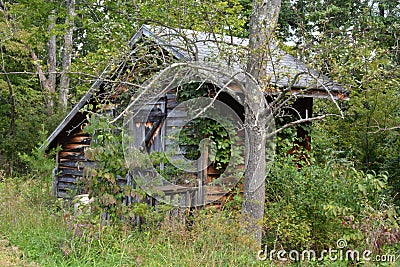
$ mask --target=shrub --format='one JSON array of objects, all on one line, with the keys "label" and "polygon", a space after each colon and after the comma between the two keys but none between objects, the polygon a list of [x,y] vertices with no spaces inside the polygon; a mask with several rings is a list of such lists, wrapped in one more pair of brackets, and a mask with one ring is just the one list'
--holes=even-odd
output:
[{"label": "shrub", "polygon": [[265,223],[267,235],[266,241],[269,247],[282,247],[286,249],[313,249],[317,251],[331,247],[335,247],[338,239],[345,239],[350,246],[380,252],[384,244],[397,243],[399,238],[398,216],[388,197],[388,178],[385,174],[367,173],[353,169],[351,165],[328,163],[324,165],[315,162],[310,158],[313,163],[309,165],[305,165],[300,168],[296,167],[297,158],[289,156],[282,156],[276,160],[271,173],[267,180],[267,195]]}]

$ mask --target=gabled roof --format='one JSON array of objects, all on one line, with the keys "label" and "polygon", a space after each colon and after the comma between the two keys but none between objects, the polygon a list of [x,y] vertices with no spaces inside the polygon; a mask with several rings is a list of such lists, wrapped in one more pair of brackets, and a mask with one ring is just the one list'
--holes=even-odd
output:
[{"label": "gabled roof", "polygon": [[[143,25],[139,31],[131,40],[132,45],[143,35],[153,40],[161,46],[170,51],[178,58],[187,61],[196,61],[213,62],[221,65],[230,67],[237,71],[246,69],[246,56],[249,39],[234,37],[183,29],[173,29],[164,27]],[[289,87],[303,90],[306,95],[311,95],[314,97],[322,97],[324,91],[326,95],[328,90],[334,93],[346,93],[346,90],[340,85],[334,82],[324,75],[307,66],[296,58],[284,52],[275,45],[270,43],[268,54],[269,59],[266,68],[268,85],[279,88],[285,88]],[[316,93],[320,90],[321,94]]]},{"label": "gabled roof", "polygon": [[[245,68],[246,48],[248,45],[248,39],[229,36],[226,36],[183,29],[172,29],[164,27],[156,27],[143,25],[131,39],[128,46],[132,47],[143,37],[151,40],[169,52],[179,60],[188,62],[193,61],[201,61],[218,63],[222,66],[228,66],[237,71]],[[333,82],[327,77],[310,68],[292,56],[282,51],[274,45],[271,45],[269,53],[270,59],[267,64],[266,68],[269,86],[277,88],[286,88],[290,87],[294,93],[304,96],[324,98],[341,98],[341,94],[346,94],[346,90],[338,84]],[[108,74],[113,63],[112,61],[88,91],[73,108],[53,132],[46,140],[46,147],[50,148],[56,146],[55,142],[57,138],[71,123],[73,119],[91,98],[103,82],[103,80]]]}]

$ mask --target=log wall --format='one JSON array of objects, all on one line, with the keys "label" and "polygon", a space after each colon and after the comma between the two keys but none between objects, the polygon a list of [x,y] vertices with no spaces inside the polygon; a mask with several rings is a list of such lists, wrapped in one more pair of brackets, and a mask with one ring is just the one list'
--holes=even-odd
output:
[{"label": "log wall", "polygon": [[71,133],[71,134],[60,141],[61,149],[58,153],[56,159],[55,186],[56,197],[71,199],[75,195],[85,193],[83,187],[77,186],[82,179],[84,174],[84,167],[94,163],[87,160],[84,154],[84,149],[90,146],[91,136],[84,133],[79,127]]}]

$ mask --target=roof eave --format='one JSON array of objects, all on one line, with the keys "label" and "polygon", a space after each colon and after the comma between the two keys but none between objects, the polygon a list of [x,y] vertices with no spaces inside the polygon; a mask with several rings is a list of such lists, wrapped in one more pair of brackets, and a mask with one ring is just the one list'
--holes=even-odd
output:
[{"label": "roof eave", "polygon": [[112,64],[112,61],[106,68],[95,82],[80,100],[72,109],[51,134],[46,140],[44,144],[40,147],[46,150],[53,148],[58,144],[54,144],[56,140],[59,135],[71,121],[80,111],[89,100],[98,88],[99,88],[103,81],[103,77],[105,73]]}]

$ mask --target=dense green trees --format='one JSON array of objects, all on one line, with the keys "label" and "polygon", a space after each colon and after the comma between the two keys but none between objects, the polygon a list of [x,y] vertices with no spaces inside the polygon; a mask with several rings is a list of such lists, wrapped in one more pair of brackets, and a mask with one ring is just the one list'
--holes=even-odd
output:
[{"label": "dense green trees", "polygon": [[[400,152],[398,129],[400,122],[399,112],[400,108],[399,94],[400,76],[399,56],[400,16],[400,4],[396,1],[336,1],[332,3],[328,1],[296,1],[295,5],[285,5],[286,11],[282,11],[282,36],[297,43],[296,50],[302,59],[328,74],[351,91],[350,100],[342,104],[345,118],[341,120],[332,119],[319,125],[330,139],[324,139],[326,147],[336,152],[337,157],[352,160],[357,167],[362,170],[387,171],[389,175],[389,181],[394,187],[394,194],[398,193],[399,162]],[[320,104],[319,109],[326,109],[330,107]]]},{"label": "dense green trees", "polygon": [[[351,92],[349,100],[340,103],[345,119],[333,117],[313,124],[313,154],[311,158],[316,167],[307,167],[300,171],[288,167],[286,155],[280,155],[273,175],[267,185],[268,190],[275,192],[268,197],[267,212],[272,213],[285,206],[290,208],[286,211],[286,235],[277,227],[279,218],[273,216],[266,221],[266,228],[271,231],[279,231],[280,236],[292,245],[306,246],[306,242],[314,238],[310,233],[314,228],[321,232],[314,244],[317,248],[322,245],[324,227],[304,225],[315,220],[316,224],[334,218],[333,213],[342,208],[342,219],[352,216],[360,222],[364,218],[358,213],[361,207],[348,202],[352,193],[344,188],[349,185],[357,192],[360,202],[373,206],[386,197],[377,197],[368,202],[357,184],[347,180],[352,175],[358,176],[356,181],[363,185],[365,177],[386,183],[378,189],[372,185],[366,189],[385,195],[388,190],[395,196],[400,189],[400,141],[399,137],[400,115],[400,53],[399,49],[400,23],[400,4],[394,0],[368,1],[363,0],[319,1],[300,0],[296,1],[283,1],[278,23],[277,35],[282,48],[344,85]],[[251,1],[243,0],[202,2],[189,0],[179,1],[105,1],[55,0],[51,1],[31,0],[0,1],[0,161],[10,173],[16,167],[20,173],[25,170],[20,163],[19,153],[29,153],[39,140],[39,131],[44,128],[51,131],[68,109],[74,105],[112,58],[117,57],[131,36],[142,23],[150,23],[218,33],[228,33],[237,36],[248,36]],[[315,113],[329,113],[337,107],[324,100],[317,100],[315,104]],[[332,175],[337,183],[328,183],[329,188],[323,188],[325,176]],[[299,194],[299,188],[315,188],[308,194]],[[344,195],[349,199],[338,199],[336,204],[332,196]],[[283,187],[292,181],[300,187]],[[348,238],[359,242],[359,235]],[[353,166],[355,171],[341,172]],[[289,212],[299,206],[300,211]],[[372,178],[366,174],[377,173]],[[301,226],[293,225],[292,219]]]},{"label": "dense green trees", "polygon": [[[217,33],[223,31],[242,36],[245,19],[238,16],[243,8],[238,1],[225,2],[216,0],[212,5],[189,0],[172,2],[158,1],[80,1],[66,0],[42,1],[38,0],[2,1],[0,3],[0,22],[1,34],[0,39],[2,66],[0,77],[1,114],[5,119],[1,121],[0,134],[2,138],[0,142],[1,159],[11,164],[18,162],[18,152],[29,152],[39,139],[37,133],[42,123],[50,132],[54,127],[54,121],[58,121],[65,111],[66,107],[72,107],[113,57],[121,54],[121,50],[141,24],[150,23],[201,30],[211,29]],[[31,129],[28,134],[22,129]],[[30,134],[29,138],[23,137]]]}]

